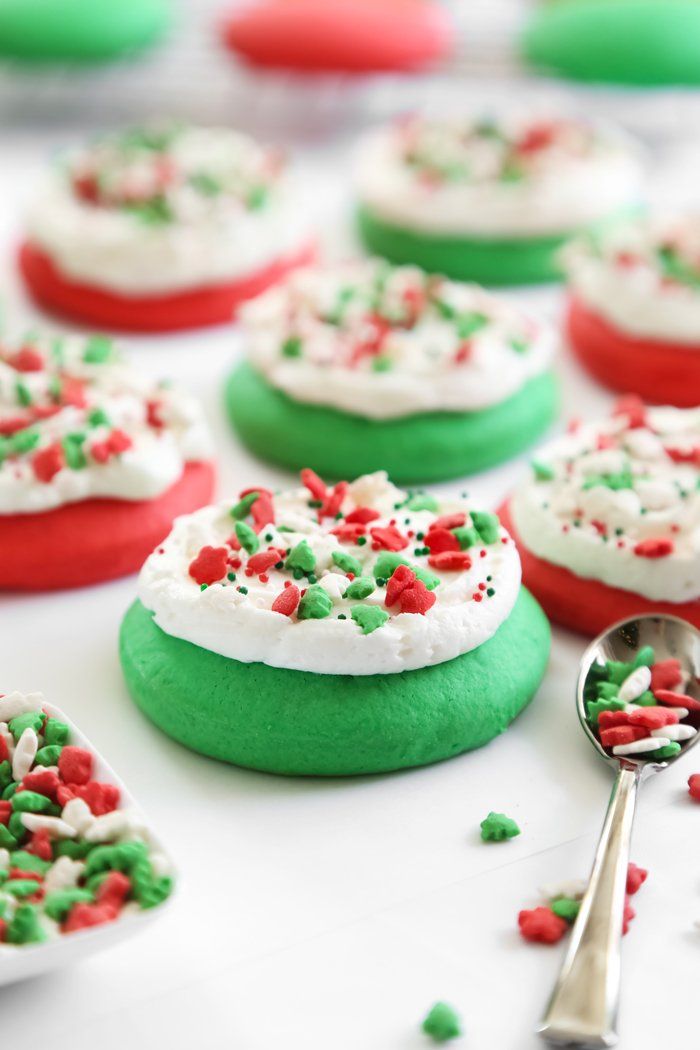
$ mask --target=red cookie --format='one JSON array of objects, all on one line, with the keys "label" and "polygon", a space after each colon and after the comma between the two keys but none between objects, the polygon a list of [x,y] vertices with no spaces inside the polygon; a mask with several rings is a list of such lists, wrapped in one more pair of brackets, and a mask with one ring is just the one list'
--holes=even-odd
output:
[{"label": "red cookie", "polygon": [[124,296],[68,278],[61,273],[48,254],[33,244],[26,242],[20,248],[18,260],[20,271],[34,300],[47,311],[102,329],[147,332],[171,331],[229,322],[241,304],[283,278],[291,269],[310,263],[315,255],[315,245],[309,244],[294,255],[279,259],[245,278],[233,282],[163,295]]},{"label": "red cookie", "polygon": [[593,636],[598,634],[617,621],[647,614],[666,614],[682,617],[700,629],[700,601],[684,603],[654,602],[632,592],[608,586],[597,580],[579,577],[567,569],[541,559],[528,550],[517,536],[507,500],[498,510],[499,518],[516,543],[521,559],[524,584],[541,604],[550,619],[575,631]]},{"label": "red cookie", "polygon": [[693,407],[700,404],[700,346],[696,347],[643,339],[627,335],[590,310],[578,298],[570,297],[565,322],[566,334],[575,353],[586,369],[602,383],[614,390],[635,394],[652,403],[673,405],[679,407]]},{"label": "red cookie", "polygon": [[215,470],[210,461],[186,464],[182,477],[162,495],[152,500],[135,502],[115,499],[93,499],[67,504],[46,512],[0,516],[0,589],[37,591],[82,586],[111,579],[138,571],[145,559],[169,532],[175,517],[192,511],[210,502],[214,492]]},{"label": "red cookie", "polygon": [[450,51],[452,39],[452,25],[445,8],[432,0],[287,0],[261,0],[257,3],[243,5],[228,16],[222,27],[223,38],[227,47],[255,65],[306,71],[340,71],[356,73],[385,70],[415,70],[436,62]]}]

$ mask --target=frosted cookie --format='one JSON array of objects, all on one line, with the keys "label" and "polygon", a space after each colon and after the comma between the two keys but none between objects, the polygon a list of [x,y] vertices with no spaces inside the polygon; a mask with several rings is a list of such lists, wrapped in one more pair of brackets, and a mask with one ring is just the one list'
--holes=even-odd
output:
[{"label": "frosted cookie", "polygon": [[99,62],[132,54],[156,43],[168,28],[171,17],[171,0],[93,0],[89,4],[83,0],[4,0],[0,5],[0,56],[36,62]]},{"label": "frosted cookie", "polygon": [[222,502],[177,521],[170,535],[143,565],[138,598],[121,625],[121,662],[133,699],[162,730],[193,749],[236,764],[286,774],[338,775],[377,772],[430,763],[482,745],[502,731],[533,696],[544,672],[549,652],[549,626],[540,609],[521,585],[518,551],[493,514],[478,511],[464,498],[441,499],[397,490],[381,472],[329,487],[311,470],[304,470],[304,487],[273,494],[258,485],[243,491],[237,501]]},{"label": "frosted cookie", "polygon": [[526,59],[541,70],[577,80],[644,85],[700,84],[700,6],[696,0],[545,0],[526,26],[521,41],[521,49]]},{"label": "frosted cookie", "polygon": [[604,384],[616,390],[633,392],[648,401],[685,407],[700,405],[700,215],[689,215],[675,218],[643,219],[611,228],[604,236],[584,239],[568,247],[565,254],[569,288],[569,300],[566,327],[571,346],[586,368]]},{"label": "frosted cookie", "polygon": [[365,141],[358,158],[357,187],[360,233],[368,249],[397,263],[412,263],[456,278],[502,285],[541,282],[560,277],[556,252],[574,232],[600,224],[638,203],[641,179],[638,160],[628,146],[615,136],[575,120],[562,118],[540,119],[514,117],[500,120],[469,118],[450,120],[414,116],[371,134]]},{"label": "frosted cookie", "polygon": [[617,620],[657,612],[680,616],[700,627],[700,409],[648,408],[633,398],[621,401],[611,419],[574,427],[569,434],[539,452],[530,477],[521,484],[500,517],[511,531],[521,554],[524,580],[552,619],[588,634],[597,634]]},{"label": "frosted cookie", "polygon": [[451,21],[443,6],[435,0],[334,0],[333,4],[324,0],[258,0],[258,2],[237,7],[225,20],[222,26],[223,39],[228,48],[253,65],[310,72],[344,72],[355,73],[389,70],[416,70],[435,63],[450,51],[453,36]]},{"label": "frosted cookie", "polygon": [[232,130],[170,124],[129,130],[101,138],[63,157],[30,207],[18,264],[32,296],[46,310],[104,328],[156,331],[178,329],[229,321],[242,301],[259,293],[297,264],[309,261],[314,251],[301,213],[289,198],[289,188],[279,154]]},{"label": "frosted cookie", "polygon": [[83,585],[137,571],[148,553],[167,533],[175,516],[206,504],[213,495],[214,479],[211,444],[201,409],[189,395],[167,384],[151,380],[126,364],[110,339],[98,335],[90,338],[32,338],[11,347],[6,340],[0,349],[0,589],[42,590]]},{"label": "frosted cookie", "polygon": [[557,409],[557,390],[551,367],[554,340],[551,333],[479,287],[432,277],[416,267],[394,267],[378,259],[301,270],[248,306],[242,314],[247,357],[230,378],[225,395],[232,423],[245,444],[261,458],[297,469],[306,464],[327,476],[340,477],[383,468],[397,482],[429,481],[472,473],[517,454],[547,429]]},{"label": "frosted cookie", "polygon": [[[139,929],[149,915],[153,915],[172,893],[174,878],[170,862],[125,789],[108,766],[58,708],[45,703],[41,693],[10,692],[0,698],[0,984],[40,973]],[[89,929],[95,931],[87,938],[74,936]]]}]

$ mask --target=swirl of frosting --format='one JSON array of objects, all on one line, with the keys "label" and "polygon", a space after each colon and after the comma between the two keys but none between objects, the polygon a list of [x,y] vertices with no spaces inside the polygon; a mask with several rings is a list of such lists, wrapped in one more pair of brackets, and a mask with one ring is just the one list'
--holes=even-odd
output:
[{"label": "swirl of frosting", "polygon": [[554,346],[554,337],[510,304],[491,295],[478,286],[445,280],[410,266],[394,267],[378,259],[301,270],[245,307],[242,314],[250,363],[268,382],[297,401],[328,406],[369,418],[384,419],[431,411],[476,411],[507,399],[533,377],[549,368]]},{"label": "swirl of frosting", "polygon": [[388,222],[427,233],[503,237],[523,237],[565,233],[598,220],[638,200],[641,183],[640,164],[634,152],[620,136],[573,119],[518,117],[500,120],[470,118],[453,120],[413,116],[369,135],[359,153],[357,178],[360,201]]},{"label": "swirl of frosting", "polygon": [[566,436],[544,448],[533,465],[533,475],[516,490],[511,505],[514,526],[525,547],[544,560],[563,567],[584,578],[595,578],[610,586],[637,593],[649,599],[681,603],[700,599],[700,409],[647,408],[633,398],[622,399],[611,419],[574,427]]},{"label": "swirl of frosting", "polygon": [[101,335],[86,338],[28,338],[11,348],[5,341],[0,349],[0,514],[32,513],[95,497],[141,500],[156,498],[181,477],[186,462],[210,458],[212,446],[199,404],[183,391],[148,378],[126,364],[111,340]]},{"label": "swirl of frosting", "polygon": [[301,472],[305,487],[274,494],[259,486],[244,490],[234,505],[224,501],[177,520],[169,537],[147,560],[140,576],[140,597],[162,631],[232,659],[324,674],[368,675],[394,673],[442,663],[478,647],[494,634],[512,610],[520,588],[520,562],[514,544],[493,514],[478,511],[464,498],[436,498],[421,492],[406,493],[395,488],[382,472],[327,487],[311,470]]},{"label": "swirl of frosting", "polygon": [[149,128],[137,128],[104,137],[65,156],[31,206],[27,217],[28,238],[49,254],[65,275],[126,294],[149,294],[235,280],[299,249],[308,237],[299,209],[291,207],[283,157],[232,129],[168,124]]},{"label": "swirl of frosting", "polygon": [[566,248],[564,256],[571,291],[586,307],[633,337],[663,340],[700,348],[700,213],[681,216],[640,217],[636,220],[613,225],[604,234],[579,239]]}]

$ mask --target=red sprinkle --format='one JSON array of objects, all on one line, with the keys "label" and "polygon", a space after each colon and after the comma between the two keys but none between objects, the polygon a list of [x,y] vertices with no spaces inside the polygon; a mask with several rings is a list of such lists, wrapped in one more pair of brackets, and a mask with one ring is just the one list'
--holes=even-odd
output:
[{"label": "red sprinkle", "polygon": [[[445,550],[430,556],[428,560],[430,566],[439,570],[456,571],[464,571],[471,568],[472,562],[471,557],[464,551]],[[481,589],[485,589],[485,585],[480,585]]]},{"label": "red sprinkle", "polygon": [[518,918],[518,923],[522,937],[531,942],[551,944],[557,943],[564,936],[568,929],[568,924],[565,919],[557,915],[548,907],[541,906],[533,909],[520,911]]},{"label": "red sprinkle", "polygon": [[290,616],[295,612],[300,600],[300,593],[299,588],[294,585],[287,586],[285,585],[285,589],[280,592],[273,602],[271,607],[272,611],[283,615]]},{"label": "red sprinkle", "polygon": [[75,903],[61,927],[62,933],[68,933],[114,921],[118,915],[118,910],[109,904],[101,904]]},{"label": "red sprinkle", "polygon": [[425,535],[425,545],[428,547],[432,554],[436,554],[447,551],[460,551],[460,545],[456,536],[448,528],[433,528]]},{"label": "red sprinkle", "polygon": [[146,402],[146,421],[149,426],[157,430],[161,430],[165,425],[161,415],[162,409],[162,405],[159,401],[151,399]]},{"label": "red sprinkle", "polygon": [[0,762],[2,762],[9,759],[9,750],[4,736],[0,736]]},{"label": "red sprinkle", "polygon": [[602,711],[599,716],[598,721],[598,726],[601,731],[607,729],[630,724],[630,714],[623,711]]},{"label": "red sprinkle", "polygon": [[700,702],[687,695],[663,689],[654,690],[654,695],[660,703],[673,707],[682,707],[691,710],[700,710]]},{"label": "red sprinkle", "polygon": [[93,444],[90,448],[91,455],[99,463],[106,463],[114,456],[119,454],[131,448],[133,443],[131,438],[123,431],[119,429],[113,429],[105,440]]},{"label": "red sprinkle", "polygon": [[44,483],[49,483],[53,478],[64,466],[64,455],[60,443],[56,442],[34,453],[32,460],[32,467],[35,477],[40,481]]},{"label": "red sprinkle", "polygon": [[638,727],[630,725],[625,725],[606,729],[601,731],[600,736],[601,742],[605,748],[612,748],[616,746],[628,744],[648,736],[648,730],[642,726]]},{"label": "red sprinkle", "polygon": [[436,595],[427,589],[424,583],[420,580],[416,579],[414,583],[403,589],[399,597],[399,605],[401,613],[410,613],[424,615],[436,603]]},{"label": "red sprinkle", "polygon": [[365,525],[360,523],[342,523],[331,530],[331,534],[335,535],[343,542],[356,542],[358,538],[365,535],[367,530]]},{"label": "red sprinkle", "polygon": [[10,800],[0,800],[0,824],[7,825],[12,812],[12,806]]},{"label": "red sprinkle", "polygon": [[58,802],[62,807],[73,798],[82,798],[87,804],[94,816],[101,816],[116,809],[120,800],[119,788],[112,784],[105,784],[93,781],[83,785],[74,783],[61,785],[57,794]]},{"label": "red sprinkle", "polygon": [[345,522],[349,524],[361,524],[365,525],[374,520],[378,519],[381,515],[377,510],[367,507],[357,507],[345,516]]},{"label": "red sprinkle", "polygon": [[222,579],[226,575],[229,552],[228,547],[218,547],[204,546],[189,567],[189,575],[200,585],[205,584],[209,585]]},{"label": "red sprinkle", "polygon": [[66,784],[77,785],[86,785],[92,776],[93,758],[90,752],[84,749],[70,745],[62,747],[58,762],[59,775]]},{"label": "red sprinkle", "polygon": [[636,912],[630,903],[629,898],[626,897],[623,915],[623,923],[622,932],[623,936],[626,935],[629,930],[630,925],[632,921],[636,916]]},{"label": "red sprinkle", "polygon": [[626,893],[631,896],[638,892],[638,891],[647,878],[648,874],[647,870],[639,867],[631,861],[628,866],[626,888]]},{"label": "red sprinkle", "polygon": [[688,790],[691,797],[696,801],[700,801],[700,774],[692,774],[688,780]]},{"label": "red sprinkle", "polygon": [[319,513],[319,517],[334,517],[339,511],[349,489],[349,485],[347,481],[341,481],[336,484],[331,492],[326,495]]},{"label": "red sprinkle", "polygon": [[674,550],[674,542],[666,537],[658,538],[651,537],[638,542],[633,549],[635,555],[652,559],[664,557],[670,555]]},{"label": "red sprinkle", "polygon": [[38,372],[42,370],[44,366],[44,361],[43,357],[35,348],[27,346],[22,348],[9,359],[9,365],[17,371],[24,373]]},{"label": "red sprinkle", "polygon": [[401,550],[408,546],[409,540],[394,526],[370,528],[370,533],[372,540],[382,548],[392,552],[396,552]]},{"label": "red sprinkle", "polygon": [[635,711],[629,713],[630,724],[639,725],[644,727],[649,730],[664,728],[664,726],[678,723],[680,717],[671,709],[660,707],[642,707]]},{"label": "red sprinkle", "polygon": [[247,569],[251,574],[258,575],[265,573],[273,566],[280,561],[280,552],[276,549],[267,549],[269,550],[259,552],[248,558]]},{"label": "red sprinkle", "polygon": [[96,895],[97,905],[107,905],[118,910],[122,907],[131,890],[131,881],[126,875],[119,871],[111,871],[100,885]]},{"label": "red sprinkle", "polygon": [[387,582],[386,589],[385,603],[386,607],[390,607],[395,604],[401,594],[407,587],[411,586],[415,583],[417,578],[414,572],[407,565],[399,565],[394,571],[392,575]]},{"label": "red sprinkle", "polygon": [[447,514],[439,517],[434,521],[430,527],[430,531],[437,529],[451,529],[464,526],[466,522],[466,514],[461,512],[454,512],[456,513]]},{"label": "red sprinkle", "polygon": [[24,847],[26,851],[36,856],[45,861],[51,861],[53,858],[53,851],[51,838],[49,832],[45,827],[34,832],[28,844]]},{"label": "red sprinkle", "polygon": [[325,500],[327,492],[327,487],[323,481],[314,471],[309,468],[303,468],[300,473],[302,483],[309,491],[314,499]]},{"label": "red sprinkle", "polygon": [[275,520],[274,505],[271,496],[266,492],[262,492],[258,498],[251,506],[251,512],[254,523],[258,531],[267,525],[274,524]]},{"label": "red sprinkle", "polygon": [[673,687],[681,684],[683,680],[682,668],[679,660],[671,658],[664,661],[660,661],[654,664],[651,669],[651,684],[650,688],[654,692],[658,689],[672,689]]},{"label": "red sprinkle", "polygon": [[22,788],[31,791],[41,794],[55,801],[60,782],[58,776],[55,772],[45,769],[38,768],[26,775],[22,781]]},{"label": "red sprinkle", "polygon": [[628,395],[618,399],[612,413],[613,416],[626,416],[628,425],[632,430],[646,426],[646,407],[641,399],[634,395]]}]

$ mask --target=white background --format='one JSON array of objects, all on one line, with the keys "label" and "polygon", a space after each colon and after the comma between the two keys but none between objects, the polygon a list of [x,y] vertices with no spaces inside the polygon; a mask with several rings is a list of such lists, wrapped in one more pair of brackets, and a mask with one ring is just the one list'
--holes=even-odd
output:
[{"label": "white background", "polygon": [[[38,689],[70,714],[125,780],[172,852],[182,876],[174,907],[137,939],[63,971],[0,990],[0,1040],[21,1050],[36,1040],[57,1050],[165,1047],[185,1050],[417,1050],[430,1044],[417,1029],[431,1003],[445,998],[462,1013],[469,1050],[529,1050],[539,1044],[532,1032],[550,989],[564,948],[526,945],[517,934],[517,910],[540,903],[538,885],[587,874],[610,788],[610,773],[584,740],[574,715],[574,682],[584,639],[556,630],[549,673],[536,699],[507,734],[486,748],[434,767],[384,776],[334,780],[291,780],[228,767],[189,753],[162,735],[133,706],[122,683],[117,656],[117,628],[136,586],[133,578],[71,593],[0,599],[0,691]],[[642,794],[632,855],[651,875],[634,902],[639,914],[624,944],[623,1050],[691,1046],[700,943],[692,921],[700,916],[699,811],[683,790],[692,759],[646,785]],[[233,327],[182,336],[128,340],[127,346],[142,368],[185,382],[202,398],[218,442],[222,496],[254,483],[282,483],[288,477],[251,460],[230,435],[221,408],[221,386],[239,348]],[[26,188],[62,135],[38,131],[4,135],[0,168],[0,252],[8,261]],[[300,163],[331,254],[350,246],[345,152],[305,149]],[[613,398],[593,385],[563,353],[558,366],[564,385],[565,416],[590,417],[609,408]],[[525,467],[530,456],[473,479],[468,488],[483,503],[495,507]],[[656,195],[673,198],[694,169],[681,154],[667,149],[657,170]],[[478,823],[492,809],[513,815],[523,829],[521,837],[504,844],[481,844]],[[5,312],[12,325],[39,320],[19,291],[9,265],[2,286]],[[558,318],[559,293],[547,289],[518,296],[534,309]]]}]

